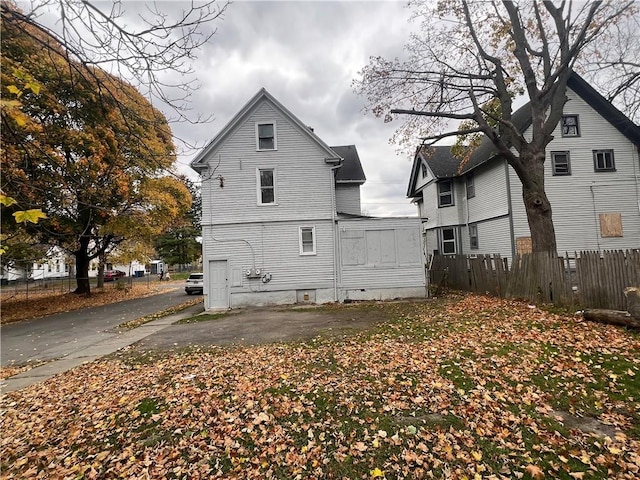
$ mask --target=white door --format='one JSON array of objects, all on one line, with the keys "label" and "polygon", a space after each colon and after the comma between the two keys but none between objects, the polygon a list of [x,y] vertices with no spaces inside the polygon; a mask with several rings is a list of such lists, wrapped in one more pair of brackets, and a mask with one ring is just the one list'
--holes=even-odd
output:
[{"label": "white door", "polygon": [[227,277],[227,260],[218,261],[209,261],[209,308],[228,308]]}]

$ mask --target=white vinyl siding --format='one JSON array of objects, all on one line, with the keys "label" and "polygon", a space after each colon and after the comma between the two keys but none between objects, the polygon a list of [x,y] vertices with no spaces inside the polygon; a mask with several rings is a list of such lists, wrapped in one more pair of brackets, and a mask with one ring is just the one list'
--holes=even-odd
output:
[{"label": "white vinyl siding", "polygon": [[[232,295],[236,293],[250,293],[254,291],[273,292],[303,288],[313,289],[333,288],[333,253],[332,242],[333,234],[331,220],[313,222],[316,255],[300,256],[300,224],[296,222],[275,222],[237,223],[233,225],[215,226],[213,230],[208,226],[203,226],[203,237],[208,238],[215,235],[216,241],[205,242],[203,256],[212,259],[227,259],[229,263],[229,270],[234,283],[230,285]],[[271,281],[265,284],[259,279],[250,279],[243,273],[252,268],[259,268],[262,274],[271,274]]]},{"label": "white vinyl siding", "polygon": [[361,215],[361,203],[360,186],[351,184],[337,184],[335,189],[336,201],[336,212],[345,213],[355,215]]},{"label": "white vinyl siding", "polygon": [[[555,139],[547,146],[548,151],[570,151],[571,175],[552,177],[551,161],[545,164],[546,183],[545,187],[551,206],[559,254],[568,251],[639,248],[640,242],[640,215],[638,208],[640,197],[640,166],[637,148],[631,142],[581,98],[570,90],[567,90],[569,101],[565,110],[579,115],[580,138],[561,137],[560,124],[553,133]],[[530,237],[522,196],[521,184],[514,171],[510,168],[510,178],[515,237]],[[602,238],[600,234],[599,213],[621,213],[624,237]],[[606,173],[594,172],[593,150],[613,150],[615,154],[615,170]],[[530,139],[530,132],[526,132],[526,137]]]},{"label": "white vinyl siding", "polygon": [[[269,220],[278,221],[297,220],[298,224],[320,218],[332,219],[332,171],[324,161],[327,155],[307,134],[289,122],[266,100],[257,106],[221,144],[209,154],[208,159],[211,171],[215,170],[215,176],[203,175],[202,195],[203,209],[203,222],[225,224],[239,222],[260,222],[265,220],[265,211],[269,211]],[[256,172],[258,168],[276,168],[276,196],[278,208],[256,208]],[[255,149],[255,124],[264,121],[277,123],[278,148],[277,155],[270,151],[260,152]],[[225,177],[224,188],[219,186],[218,175]]]}]

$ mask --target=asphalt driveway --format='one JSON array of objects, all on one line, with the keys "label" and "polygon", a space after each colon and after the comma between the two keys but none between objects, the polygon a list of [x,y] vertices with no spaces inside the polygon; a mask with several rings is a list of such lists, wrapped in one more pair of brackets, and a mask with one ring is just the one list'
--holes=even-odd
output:
[{"label": "asphalt driveway", "polygon": [[220,318],[184,324],[173,324],[156,333],[148,336],[130,347],[139,350],[164,350],[194,346],[202,346],[240,344],[257,344],[307,339],[321,334],[330,336],[343,335],[366,329],[389,318],[381,310],[367,309],[354,305],[337,308],[325,307],[275,307],[253,308],[232,311]]}]

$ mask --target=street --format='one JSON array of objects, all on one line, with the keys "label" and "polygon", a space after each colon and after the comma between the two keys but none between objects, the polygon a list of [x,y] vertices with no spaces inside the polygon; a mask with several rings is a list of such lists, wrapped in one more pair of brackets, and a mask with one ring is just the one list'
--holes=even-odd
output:
[{"label": "street", "polygon": [[1,347],[1,356],[0,365],[5,366],[52,360],[66,356],[104,340],[116,336],[115,327],[124,322],[132,320],[181,304],[190,298],[185,293],[181,283],[165,293],[87,309],[57,314],[46,317],[8,324],[0,327]]}]

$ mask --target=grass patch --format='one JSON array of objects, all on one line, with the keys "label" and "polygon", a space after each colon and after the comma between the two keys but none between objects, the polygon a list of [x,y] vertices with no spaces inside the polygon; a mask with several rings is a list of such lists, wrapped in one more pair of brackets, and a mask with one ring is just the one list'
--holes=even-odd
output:
[{"label": "grass patch", "polygon": [[187,324],[203,322],[217,320],[228,317],[234,314],[229,312],[220,312],[222,313],[206,314],[201,314],[191,317],[179,320],[175,324]]},{"label": "grass patch", "polygon": [[117,329],[128,330],[134,329],[140,326],[160,318],[177,313],[185,309],[203,302],[203,298],[195,298],[187,301],[183,303],[153,314],[142,317],[120,324],[116,327]]}]

